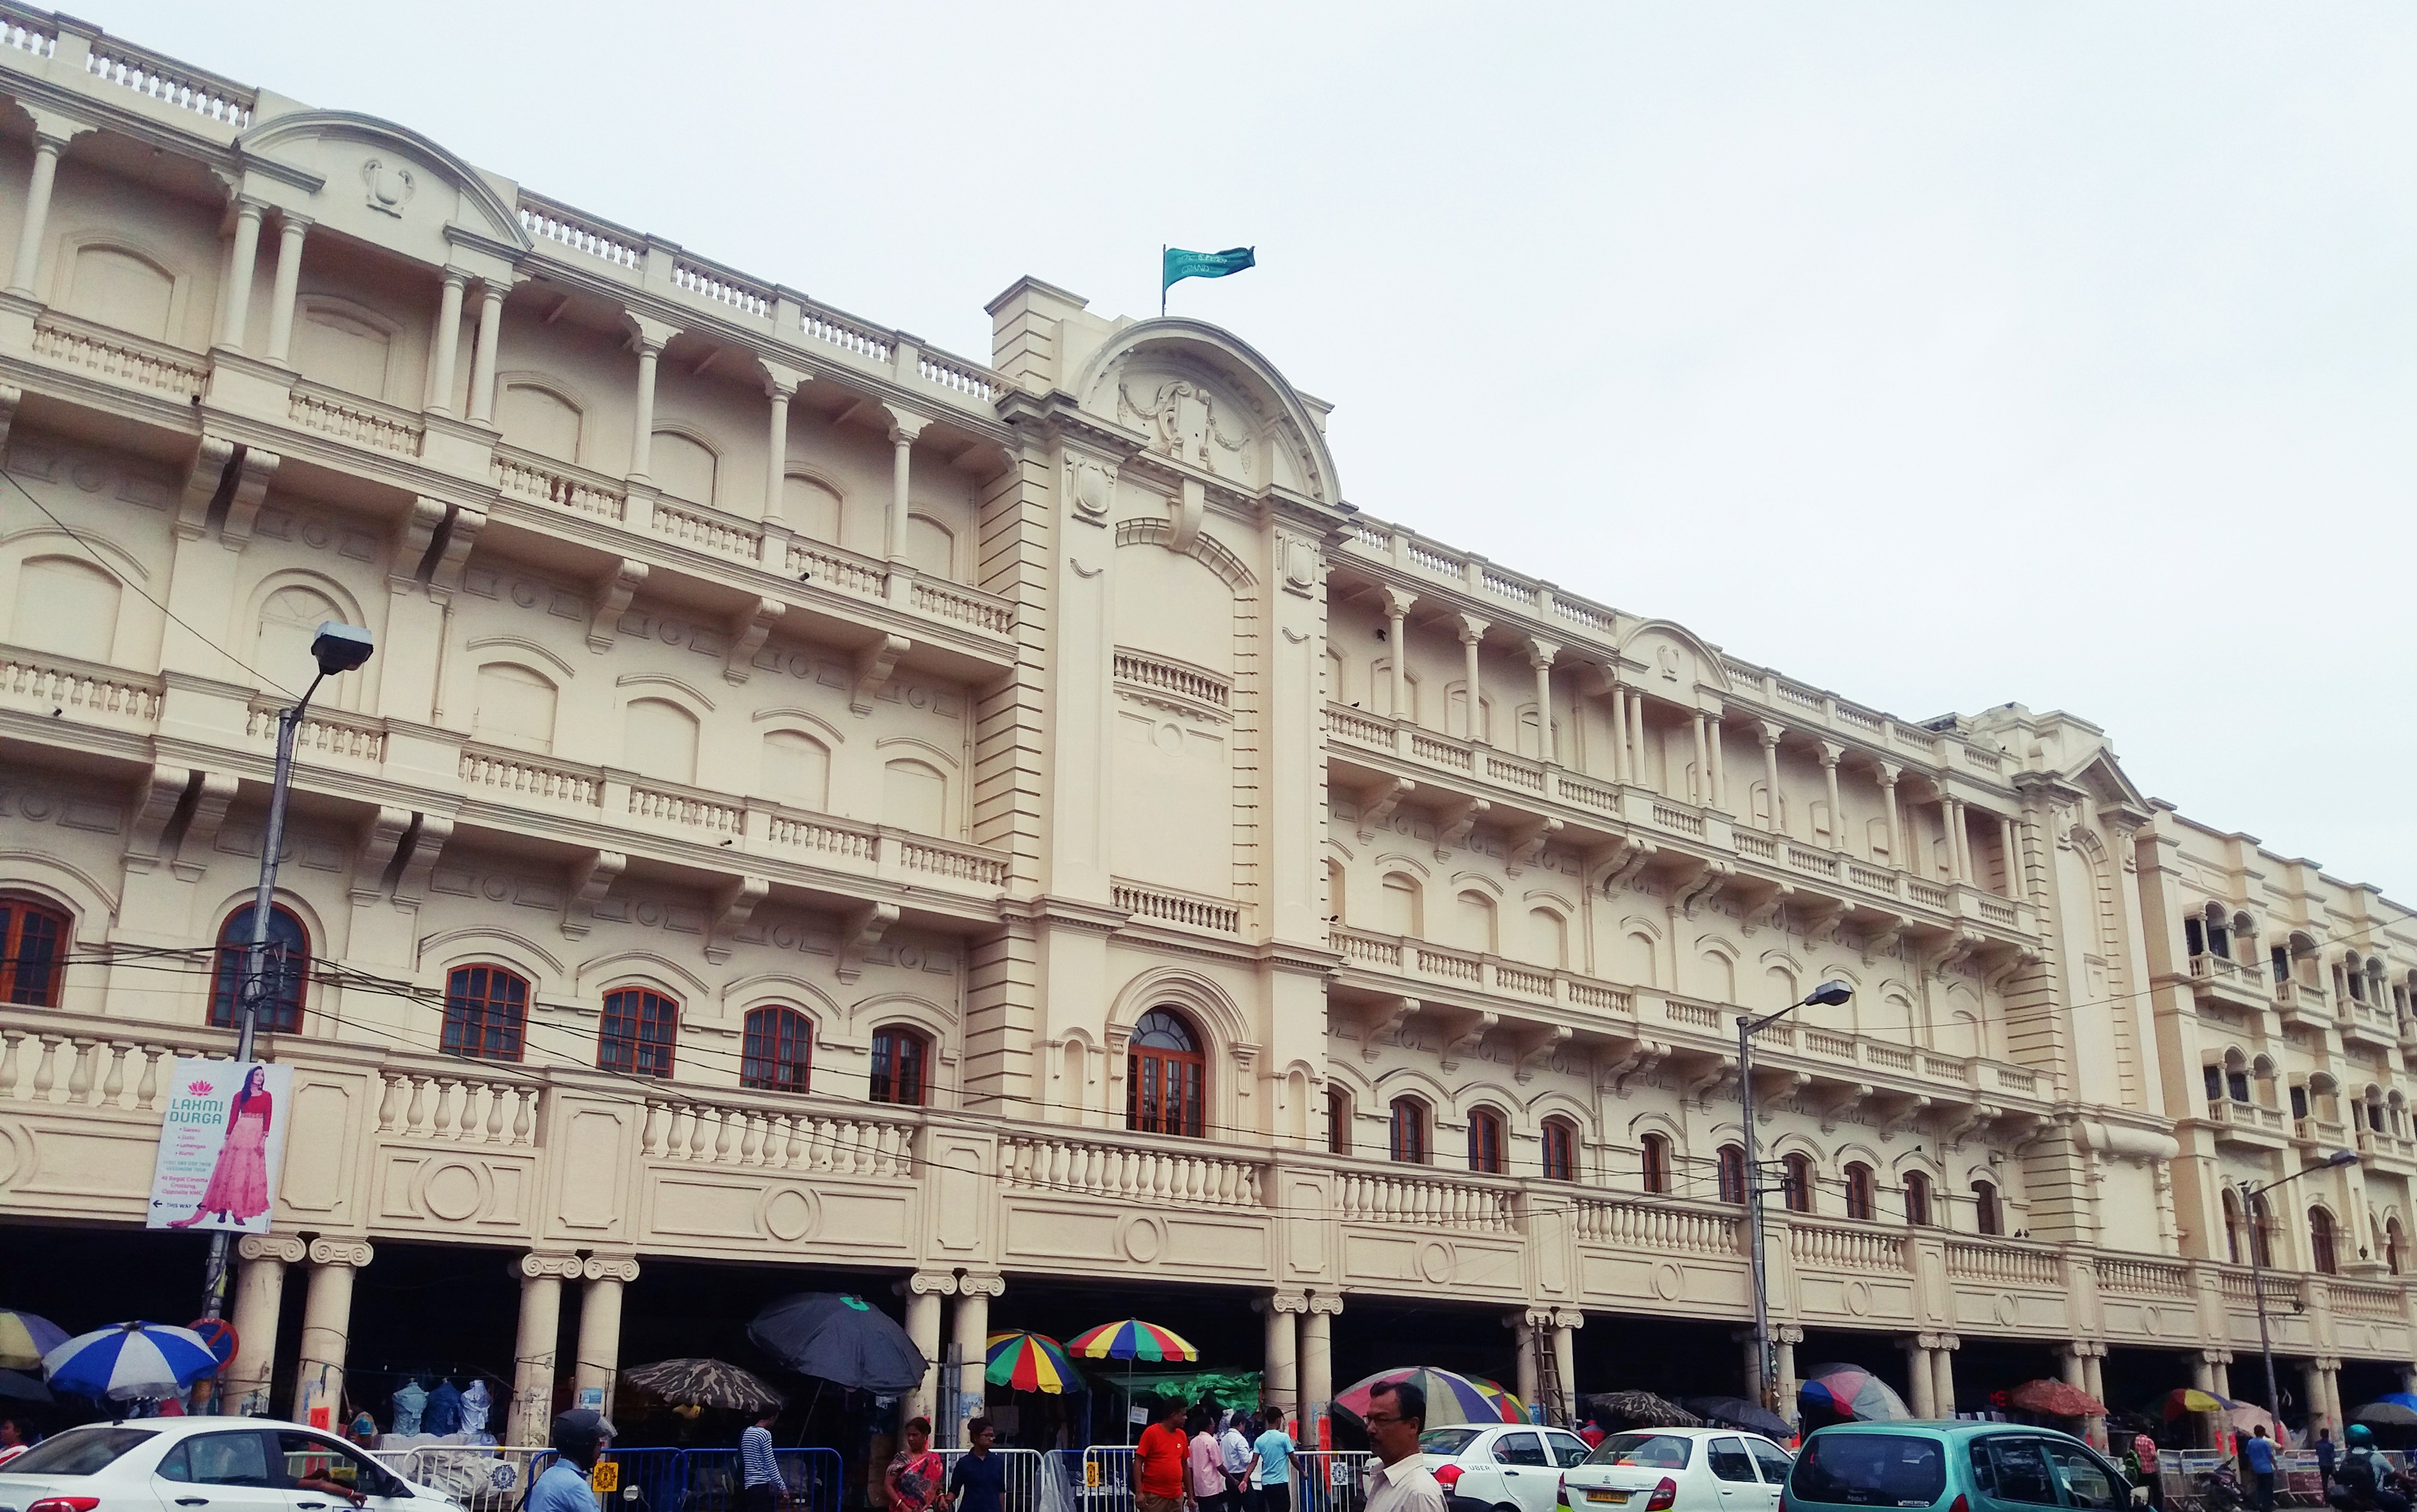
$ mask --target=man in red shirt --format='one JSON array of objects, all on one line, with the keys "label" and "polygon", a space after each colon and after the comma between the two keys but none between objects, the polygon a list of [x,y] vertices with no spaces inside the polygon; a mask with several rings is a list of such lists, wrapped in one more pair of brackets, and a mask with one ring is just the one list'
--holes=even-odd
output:
[{"label": "man in red shirt", "polygon": [[1179,1399],[1170,1395],[1152,1399],[1153,1420],[1143,1431],[1134,1449],[1134,1512],[1186,1512],[1189,1502],[1186,1472],[1191,1444],[1180,1423],[1184,1406]]}]

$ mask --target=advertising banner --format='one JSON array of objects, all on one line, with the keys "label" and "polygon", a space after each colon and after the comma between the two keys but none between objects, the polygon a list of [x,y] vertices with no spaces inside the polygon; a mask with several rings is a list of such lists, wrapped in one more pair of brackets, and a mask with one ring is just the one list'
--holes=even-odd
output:
[{"label": "advertising banner", "polygon": [[180,1058],[175,1061],[147,1217],[147,1227],[267,1232],[291,1114],[292,1068],[268,1063]]}]

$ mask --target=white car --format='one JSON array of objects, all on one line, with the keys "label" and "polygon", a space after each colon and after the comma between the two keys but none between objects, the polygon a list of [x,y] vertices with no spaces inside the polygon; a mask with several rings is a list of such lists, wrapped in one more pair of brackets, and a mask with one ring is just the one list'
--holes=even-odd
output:
[{"label": "white car", "polygon": [[0,1468],[0,1512],[352,1512],[354,1492],[362,1512],[460,1512],[459,1504],[437,1490],[407,1481],[327,1431],[264,1418],[196,1416],[144,1419],[76,1427],[53,1436]]},{"label": "white car", "polygon": [[1786,1451],[1766,1437],[1732,1429],[1708,1428],[1635,1430],[1608,1435],[1581,1464],[1565,1473],[1559,1486],[1559,1503],[1571,1512],[1775,1512],[1793,1461]]},{"label": "white car", "polygon": [[1421,1463],[1433,1474],[1450,1497],[1479,1503],[1501,1512],[1554,1512],[1558,1478],[1564,1470],[1584,1461],[1589,1450],[1583,1440],[1564,1429],[1508,1424],[1439,1427],[1426,1429],[1420,1437]]}]

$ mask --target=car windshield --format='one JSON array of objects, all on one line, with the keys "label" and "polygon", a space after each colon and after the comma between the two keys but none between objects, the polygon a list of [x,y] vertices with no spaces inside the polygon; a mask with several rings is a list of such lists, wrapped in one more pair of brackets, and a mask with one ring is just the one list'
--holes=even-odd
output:
[{"label": "car windshield", "polygon": [[1419,1443],[1421,1453],[1447,1456],[1458,1456],[1484,1430],[1469,1427],[1442,1427],[1424,1430],[1421,1435]]},{"label": "car windshield", "polygon": [[1937,1441],[1905,1434],[1824,1431],[1812,1436],[1799,1458],[1788,1482],[1791,1500],[1865,1506],[1927,1506],[1938,1499],[1946,1484],[1944,1457]]},{"label": "car windshield", "polygon": [[118,1427],[88,1426],[69,1429],[38,1444],[10,1461],[0,1474],[18,1474],[81,1475],[95,1474],[157,1433],[155,1429]]},{"label": "car windshield", "polygon": [[1693,1441],[1680,1435],[1630,1432],[1609,1436],[1591,1453],[1587,1463],[1598,1465],[1631,1466],[1655,1469],[1682,1470],[1687,1467]]}]

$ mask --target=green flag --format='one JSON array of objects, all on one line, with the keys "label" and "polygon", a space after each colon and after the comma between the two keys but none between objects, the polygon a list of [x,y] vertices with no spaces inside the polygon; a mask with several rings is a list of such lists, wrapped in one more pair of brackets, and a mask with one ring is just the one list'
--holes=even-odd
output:
[{"label": "green flag", "polygon": [[1221,278],[1253,267],[1255,262],[1254,248],[1237,248],[1215,252],[1201,252],[1165,247],[1163,250],[1163,292],[1176,282],[1190,278]]}]

